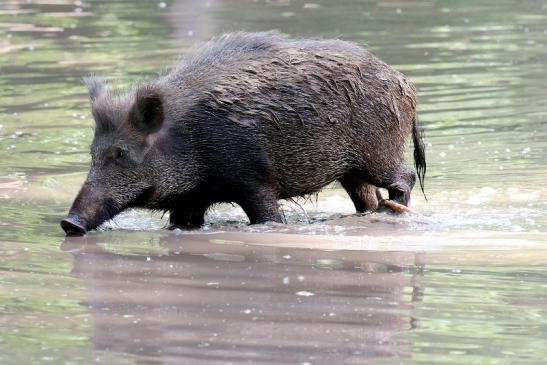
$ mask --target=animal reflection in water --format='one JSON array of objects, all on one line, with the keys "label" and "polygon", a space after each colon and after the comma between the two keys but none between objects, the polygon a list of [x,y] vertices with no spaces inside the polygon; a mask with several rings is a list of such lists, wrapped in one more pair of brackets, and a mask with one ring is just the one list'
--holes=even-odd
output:
[{"label": "animal reflection in water", "polygon": [[197,364],[254,362],[259,363],[292,363],[305,362],[334,364],[353,359],[350,363],[367,363],[366,359],[381,357],[405,357],[410,343],[395,339],[394,335],[415,326],[411,314],[415,302],[421,299],[419,254],[406,252],[326,251],[251,245],[214,243],[216,234],[186,236],[183,245],[175,235],[164,236],[160,243],[162,255],[121,254],[107,251],[94,237],[68,239],[60,246],[74,255],[73,275],[83,280],[89,291],[88,299],[83,303],[91,314],[94,325],[93,343],[96,349],[134,354],[155,358],[154,363],[180,363]]}]

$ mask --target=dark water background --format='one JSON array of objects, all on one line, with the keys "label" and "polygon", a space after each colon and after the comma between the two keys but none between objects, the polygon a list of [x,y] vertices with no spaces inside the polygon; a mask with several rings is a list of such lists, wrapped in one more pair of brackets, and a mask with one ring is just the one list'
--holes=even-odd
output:
[{"label": "dark water background", "polygon": [[[547,186],[547,4],[543,1],[288,1],[120,1],[0,1],[0,364],[215,364],[266,363],[277,364],[545,364],[547,356]],[[381,214],[355,217],[349,199],[338,186],[327,187],[316,199],[283,204],[290,225],[247,226],[245,216],[238,207],[222,206],[209,213],[206,227],[198,232],[165,232],[165,216],[141,211],[128,212],[86,238],[65,241],[58,225],[85,176],[89,161],[88,145],[93,134],[86,93],[80,78],[91,73],[104,73],[112,84],[123,86],[172,66],[192,45],[225,31],[241,29],[251,31],[277,29],[294,37],[336,37],[359,42],[409,76],[419,88],[419,114],[427,133],[429,174],[426,183],[429,204],[415,191],[412,204],[419,216],[394,217]]]}]

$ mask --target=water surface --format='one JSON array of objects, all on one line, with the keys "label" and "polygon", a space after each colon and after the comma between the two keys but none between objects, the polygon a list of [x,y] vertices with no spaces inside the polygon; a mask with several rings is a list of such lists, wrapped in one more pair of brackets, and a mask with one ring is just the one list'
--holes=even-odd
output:
[{"label": "water surface", "polygon": [[[118,1],[12,0],[0,3],[0,364],[174,363],[419,364],[544,364],[547,357],[547,255],[545,233],[547,229],[547,106],[547,6],[544,1],[280,1]],[[429,173],[425,184],[429,203],[416,191],[412,203],[417,215],[396,217],[383,214],[354,215],[351,201],[336,184],[327,188],[316,197],[282,204],[289,225],[249,226],[241,209],[226,204],[210,212],[203,230],[191,232],[165,232],[166,216],[140,211],[127,212],[84,239],[65,240],[58,225],[87,172],[92,124],[82,77],[91,73],[106,74],[111,83],[122,87],[169,67],[194,44],[227,30],[277,30],[296,37],[338,37],[362,44],[409,76],[419,88],[419,114],[427,133]]]}]

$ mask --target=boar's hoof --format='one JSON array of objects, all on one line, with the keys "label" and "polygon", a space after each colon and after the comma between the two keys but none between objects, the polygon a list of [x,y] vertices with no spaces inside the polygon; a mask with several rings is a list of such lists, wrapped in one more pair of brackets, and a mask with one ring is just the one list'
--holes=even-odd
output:
[{"label": "boar's hoof", "polygon": [[87,231],[86,230],[80,223],[80,221],[79,217],[72,215],[71,215],[66,218],[62,220],[60,224],[62,228],[65,232],[67,236],[81,236],[85,235]]},{"label": "boar's hoof", "polygon": [[386,199],[381,201],[379,210],[384,211],[388,210],[398,214],[405,213],[413,213],[415,212],[406,206],[398,203],[392,200],[391,200]]}]

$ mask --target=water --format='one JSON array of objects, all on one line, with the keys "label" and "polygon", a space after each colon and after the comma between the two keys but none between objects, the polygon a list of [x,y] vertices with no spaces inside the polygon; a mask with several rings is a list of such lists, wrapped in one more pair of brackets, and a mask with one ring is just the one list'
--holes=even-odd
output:
[{"label": "water", "polygon": [[[123,2],[119,1],[9,0],[0,3],[0,364],[85,364],[92,363],[143,364],[175,363],[200,364],[279,363],[310,364],[544,364],[547,357],[547,187],[547,106],[547,6],[544,1],[315,1],[209,1]],[[123,86],[170,66],[193,45],[225,30],[279,30],[294,36],[340,37],[365,44],[380,57],[408,75],[419,88],[419,114],[427,132],[429,173],[425,184],[429,203],[416,191],[412,197],[417,216],[355,215],[348,197],[334,184],[316,197],[282,205],[289,225],[248,226],[240,208],[222,205],[210,213],[201,232],[165,232],[166,216],[140,211],[128,212],[85,238],[65,240],[58,224],[86,175],[92,131],[86,92],[79,79],[90,73],[104,73],[112,84]]]}]

